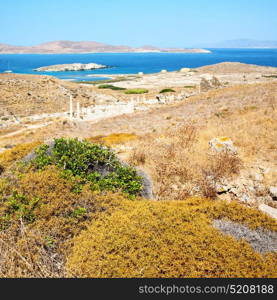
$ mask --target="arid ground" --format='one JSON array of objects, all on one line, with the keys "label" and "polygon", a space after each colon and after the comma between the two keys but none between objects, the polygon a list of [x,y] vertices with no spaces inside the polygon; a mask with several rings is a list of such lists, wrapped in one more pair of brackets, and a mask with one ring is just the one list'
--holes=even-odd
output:
[{"label": "arid ground", "polygon": [[[0,74],[0,195],[5,203],[10,201],[16,187],[19,194],[41,199],[43,208],[36,208],[34,221],[25,224],[23,219],[12,217],[11,225],[3,230],[0,238],[2,266],[0,270],[3,277],[57,277],[61,276],[100,277],[276,277],[277,221],[277,68],[265,67],[235,63],[222,63],[194,69],[145,75],[115,75],[105,84],[126,89],[120,90],[99,87],[102,83],[83,83],[67,82],[46,76],[10,74]],[[81,139],[108,146],[124,161],[148,174],[153,186],[153,199],[131,200],[120,194],[92,194],[86,187],[76,196],[71,190],[70,184],[63,178],[60,183],[58,171],[50,167],[38,173],[33,170],[24,171],[24,175],[18,177],[16,163],[38,145],[60,137]],[[69,95],[84,108],[113,105],[137,101],[133,114],[116,112],[114,116],[93,119],[69,118]],[[70,211],[71,207],[86,207],[89,212],[86,218],[66,219],[64,211]],[[127,89],[148,89],[146,94],[124,94]],[[151,102],[159,97],[175,97],[175,101]],[[2,204],[0,213],[6,215],[11,209],[8,204]],[[90,200],[94,203],[93,209],[88,209]],[[160,93],[164,89],[170,89],[169,93]]]}]

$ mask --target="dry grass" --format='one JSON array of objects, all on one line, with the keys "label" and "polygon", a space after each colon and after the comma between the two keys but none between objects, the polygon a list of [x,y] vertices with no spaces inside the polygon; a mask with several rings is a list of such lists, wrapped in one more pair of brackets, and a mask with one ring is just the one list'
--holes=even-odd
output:
[{"label": "dry grass", "polygon": [[208,142],[205,146],[199,135],[203,129],[199,130],[193,125],[187,125],[174,130],[166,131],[163,135],[151,134],[146,136],[139,141],[135,146],[129,157],[129,162],[135,165],[145,168],[152,176],[154,183],[156,197],[159,199],[183,199],[199,192],[206,197],[215,197],[215,192],[211,183],[225,177],[229,177],[239,173],[242,164],[238,156],[227,153],[220,153],[216,154],[209,151]]},{"label": "dry grass", "polygon": [[[266,165],[271,171],[266,174],[265,179],[267,185],[275,185],[277,181],[276,175],[277,147],[277,112],[274,108],[277,102],[277,98],[274,93],[277,85],[271,84],[264,85],[240,86],[205,93],[206,102],[198,100],[200,96],[196,96],[193,101],[204,106],[207,112],[207,105],[214,108],[214,112],[224,112],[219,114],[213,113],[208,119],[204,118],[185,122],[181,125],[177,125],[162,132],[156,132],[146,135],[134,143],[134,149],[128,158],[130,162],[142,167],[150,173],[154,181],[155,192],[158,199],[181,199],[185,196],[193,195],[199,191],[204,197],[211,197],[215,196],[212,182],[224,177],[230,177],[238,175],[241,169],[250,167],[257,164]],[[231,139],[238,150],[238,155],[233,155],[226,153],[214,155],[209,149],[209,142],[212,138],[225,136]],[[262,102],[257,98],[260,94],[262,98]],[[221,104],[216,104],[219,98]],[[238,99],[242,99],[239,104]]]},{"label": "dry grass", "polygon": [[[0,234],[0,277],[47,277],[74,276],[87,277],[144,276],[167,277],[276,277],[276,254],[261,256],[253,251],[248,243],[224,236],[211,226],[212,220],[226,218],[253,228],[262,227],[276,231],[276,222],[254,209],[249,209],[237,204],[211,200],[215,194],[213,183],[223,177],[235,177],[240,171],[256,163],[264,163],[272,169],[266,176],[267,185],[276,185],[277,137],[276,83],[239,86],[209,92],[191,98],[187,102],[129,116],[121,116],[90,125],[84,124],[63,128],[60,123],[35,131],[32,136],[17,137],[16,141],[33,141],[61,135],[87,137],[93,132],[97,136],[94,141],[106,143],[112,146],[121,143],[132,144],[133,150],[128,153],[130,162],[146,170],[152,178],[157,199],[166,201],[127,200],[120,194],[96,194],[86,187],[79,193],[73,193],[75,183],[62,178],[53,167],[40,172],[25,170],[2,175],[0,179],[0,213],[2,230]],[[208,142],[217,136],[225,136],[231,139],[238,150],[238,155],[216,154],[210,152]],[[1,164],[7,169],[34,147],[35,143],[6,151],[0,156]],[[22,195],[20,204],[23,210],[11,210],[11,198],[15,190]],[[76,215],[80,208],[85,209],[87,214]],[[190,198],[196,195],[203,196],[198,198]]]}]

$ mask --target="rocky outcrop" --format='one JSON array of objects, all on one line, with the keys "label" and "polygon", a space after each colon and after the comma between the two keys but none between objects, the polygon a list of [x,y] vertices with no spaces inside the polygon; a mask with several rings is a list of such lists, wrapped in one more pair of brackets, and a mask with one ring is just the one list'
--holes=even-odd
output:
[{"label": "rocky outcrop", "polygon": [[273,193],[271,193],[275,191],[272,187],[268,188],[264,181],[266,175],[269,170],[261,166],[253,166],[252,168],[241,170],[239,176],[232,178],[222,178],[218,180],[211,180],[211,184],[215,189],[216,192],[219,199],[230,201],[235,200],[239,201],[247,205],[258,207],[261,206],[260,209],[266,209],[266,207],[260,205],[265,205],[273,209],[267,209],[273,212],[275,211],[275,215],[277,218],[277,203]]},{"label": "rocky outcrop", "polygon": [[269,189],[270,194],[273,199],[273,200],[277,200],[277,187],[275,187],[271,186]]},{"label": "rocky outcrop", "polygon": [[237,240],[245,239],[253,248],[257,252],[262,253],[272,252],[277,250],[277,232],[268,230],[264,228],[260,227],[255,229],[251,229],[245,225],[228,220],[218,220],[213,220],[213,226],[219,230],[224,234],[233,236]]},{"label": "rocky outcrop", "polygon": [[107,66],[99,64],[93,63],[84,64],[80,63],[74,63],[72,64],[63,64],[47,66],[34,69],[34,71],[55,72],[64,71],[81,71],[99,69],[108,68]]},{"label": "rocky outcrop", "polygon": [[[267,186],[265,178],[272,169],[258,164],[256,164],[250,167],[241,169],[237,176],[223,177],[210,176],[206,179],[209,181],[209,185],[213,188],[219,199],[229,201],[236,200],[251,206],[267,205],[276,211],[275,216],[277,216],[277,197],[277,188],[273,186],[269,187]],[[233,156],[237,156],[237,150],[230,138],[226,137],[218,137],[211,140],[209,144],[213,155],[220,155],[220,153],[227,153]]]},{"label": "rocky outcrop", "polygon": [[233,144],[233,142],[230,138],[226,137],[217,137],[213,139],[209,142],[209,144],[211,149],[216,152],[224,152],[226,151],[233,154],[237,153],[237,150]]},{"label": "rocky outcrop", "polygon": [[179,72],[184,73],[190,72],[192,70],[190,68],[186,68],[184,67],[180,69]]}]

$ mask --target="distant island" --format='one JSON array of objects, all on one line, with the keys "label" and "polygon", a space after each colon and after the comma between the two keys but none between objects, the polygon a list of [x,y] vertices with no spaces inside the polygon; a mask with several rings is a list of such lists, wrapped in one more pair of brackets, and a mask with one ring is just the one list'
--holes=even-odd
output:
[{"label": "distant island", "polygon": [[79,42],[69,41],[54,41],[32,46],[16,46],[5,44],[0,44],[0,53],[5,54],[48,54],[83,53],[128,53],[141,52],[176,53],[210,53],[210,51],[205,49],[193,49],[171,48],[160,48],[152,46],[143,46],[138,48],[121,45],[117,46],[91,41],[83,41]]},{"label": "distant island", "polygon": [[84,64],[80,63],[74,63],[72,64],[63,64],[47,66],[34,69],[34,71],[55,72],[64,71],[79,71],[90,70],[107,68],[109,67],[104,65],[93,63]]},{"label": "distant island", "polygon": [[197,47],[217,48],[277,48],[277,41],[264,41],[248,39],[237,39],[233,40],[229,40],[213,43],[198,44]]}]

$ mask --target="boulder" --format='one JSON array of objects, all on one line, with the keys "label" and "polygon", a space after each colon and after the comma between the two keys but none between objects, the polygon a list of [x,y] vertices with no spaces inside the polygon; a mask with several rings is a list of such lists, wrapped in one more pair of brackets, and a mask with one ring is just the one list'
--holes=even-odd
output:
[{"label": "boulder", "polygon": [[227,152],[235,154],[237,153],[237,149],[236,148],[233,144],[233,142],[230,138],[226,137],[217,137],[209,141],[210,148],[214,151],[217,152]]},{"label": "boulder", "polygon": [[277,187],[275,187],[271,186],[269,189],[270,195],[273,199],[273,200],[277,200]]},{"label": "boulder", "polygon": [[189,68],[181,68],[180,71],[181,73],[185,73],[190,72],[191,69]]},{"label": "boulder", "polygon": [[277,220],[277,209],[269,206],[265,204],[261,204],[260,206],[259,204],[259,209],[263,212],[270,216],[271,217]]}]

